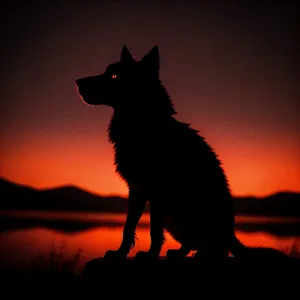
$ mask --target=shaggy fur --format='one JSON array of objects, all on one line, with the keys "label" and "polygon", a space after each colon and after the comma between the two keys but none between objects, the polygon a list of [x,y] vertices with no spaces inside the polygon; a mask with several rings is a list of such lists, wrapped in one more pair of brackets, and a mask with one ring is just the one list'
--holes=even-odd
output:
[{"label": "shaggy fur", "polygon": [[167,253],[168,258],[178,258],[186,256],[191,250],[196,250],[196,257],[206,257],[210,255],[216,258],[226,258],[229,251],[236,256],[251,256],[262,255],[266,252],[270,255],[281,255],[280,252],[270,249],[254,249],[246,247],[237,240],[234,231],[234,207],[228,182],[220,161],[211,146],[188,124],[178,121],[173,117],[176,113],[171,100],[159,79],[159,54],[156,46],[139,61],[134,60],[125,45],[119,62],[109,65],[103,74],[76,80],[79,93],[84,101],[91,105],[108,105],[115,109],[108,130],[110,140],[114,147],[116,170],[126,182],[129,190],[128,211],[121,245],[117,251],[108,250],[104,258],[123,258],[127,256],[134,242],[135,230],[147,202],[150,206],[151,245],[148,252],[138,252],[137,257],[158,258],[164,239],[164,230],[168,231],[182,246],[178,249],[170,249]]}]

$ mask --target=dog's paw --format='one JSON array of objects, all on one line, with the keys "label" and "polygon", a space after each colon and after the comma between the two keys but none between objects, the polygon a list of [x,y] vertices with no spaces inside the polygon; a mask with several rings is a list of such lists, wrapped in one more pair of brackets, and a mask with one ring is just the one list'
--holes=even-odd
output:
[{"label": "dog's paw", "polygon": [[125,260],[127,255],[125,255],[127,254],[118,250],[109,250],[107,251],[106,252],[104,256],[104,260],[107,261],[116,261]]},{"label": "dog's paw", "polygon": [[136,253],[135,258],[136,261],[146,262],[150,262],[157,261],[159,257],[159,255],[157,255],[154,253],[150,251],[140,251]]},{"label": "dog's paw", "polygon": [[184,257],[179,249],[169,249],[168,251],[167,249],[166,255],[167,259],[172,260],[174,260],[183,259]]}]

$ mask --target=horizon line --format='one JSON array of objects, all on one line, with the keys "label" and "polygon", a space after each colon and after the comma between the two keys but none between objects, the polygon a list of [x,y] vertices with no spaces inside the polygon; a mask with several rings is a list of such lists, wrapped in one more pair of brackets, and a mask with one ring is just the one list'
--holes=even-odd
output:
[{"label": "horizon line", "polygon": [[[0,176],[0,180],[1,179],[12,184],[21,186],[29,188],[40,191],[57,189],[67,187],[73,187],[89,193],[97,196],[104,197],[117,197],[128,198],[128,195],[127,195],[120,193],[113,193],[115,192],[107,193],[101,193],[97,192],[85,187],[83,187],[77,184],[71,183],[59,184],[41,188],[35,187],[32,185],[30,185],[22,183],[8,179],[2,176]],[[293,190],[279,190],[275,192],[272,192],[262,195],[247,194],[239,195],[232,194],[232,197],[237,198],[241,197],[242,198],[246,198],[250,197],[257,198],[263,198],[281,193],[299,193],[300,195],[300,189],[299,191]]]}]

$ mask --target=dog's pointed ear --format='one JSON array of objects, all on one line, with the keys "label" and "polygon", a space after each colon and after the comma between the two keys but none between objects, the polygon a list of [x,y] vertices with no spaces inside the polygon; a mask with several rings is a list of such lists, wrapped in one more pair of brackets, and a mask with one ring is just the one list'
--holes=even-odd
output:
[{"label": "dog's pointed ear", "polygon": [[159,55],[158,46],[155,46],[142,58],[141,63],[145,65],[155,69],[155,70],[159,70],[160,66]]},{"label": "dog's pointed ear", "polygon": [[128,49],[125,44],[122,49],[121,56],[121,61],[124,62],[129,62],[133,61],[133,58]]}]

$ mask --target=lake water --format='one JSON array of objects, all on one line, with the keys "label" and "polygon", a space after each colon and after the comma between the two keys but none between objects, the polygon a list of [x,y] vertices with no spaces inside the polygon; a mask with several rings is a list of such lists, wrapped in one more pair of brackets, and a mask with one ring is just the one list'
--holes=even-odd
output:
[{"label": "lake water", "polygon": [[[78,213],[34,212],[24,212],[0,211],[0,267],[7,266],[22,268],[28,267],[31,261],[36,259],[40,256],[47,256],[54,249],[58,251],[64,246],[64,254],[66,258],[73,257],[80,248],[81,252],[79,262],[79,266],[83,266],[84,263],[91,259],[102,256],[107,249],[117,249],[122,237],[122,231],[126,216],[125,214]],[[253,217],[237,216],[236,219],[237,228],[236,235],[245,244],[251,246],[269,246],[278,249],[283,249],[291,247],[295,243],[300,243],[300,219]],[[144,214],[136,231],[138,239],[134,248],[129,255],[133,257],[138,250],[147,250],[150,242],[149,229],[149,214]],[[166,235],[167,240],[163,247],[161,255],[165,255],[166,251],[170,248],[178,248],[179,245],[170,235]]]}]

